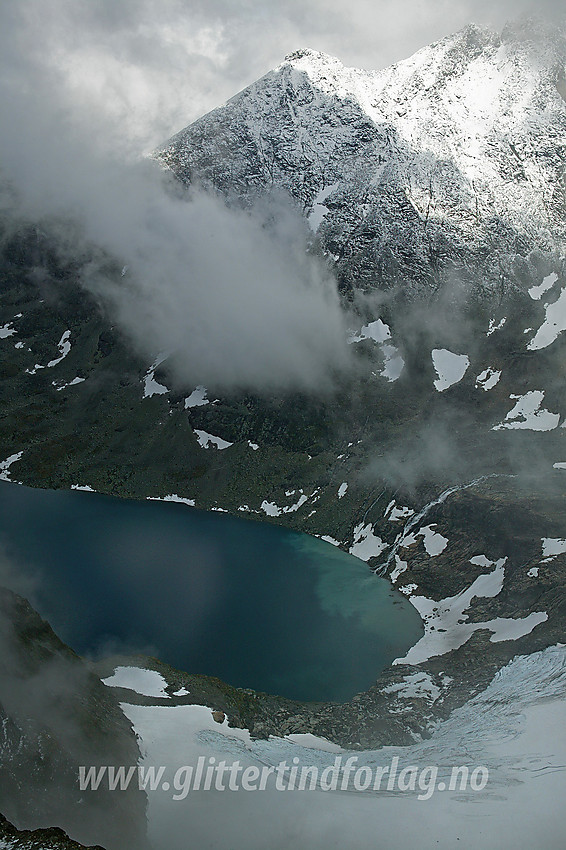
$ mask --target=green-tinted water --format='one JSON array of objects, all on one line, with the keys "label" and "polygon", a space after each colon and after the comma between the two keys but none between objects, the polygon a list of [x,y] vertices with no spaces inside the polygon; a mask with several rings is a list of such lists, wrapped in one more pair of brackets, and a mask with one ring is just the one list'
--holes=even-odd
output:
[{"label": "green-tinted water", "polygon": [[144,651],[185,671],[218,676],[231,684],[307,700],[344,700],[372,684],[380,670],[412,645],[423,634],[419,615],[387,582],[374,576],[364,563],[319,540],[267,524],[191,509],[181,504],[129,501],[90,493],[38,490],[0,482],[0,539],[12,573],[35,576],[34,603],[62,638],[81,654]]}]

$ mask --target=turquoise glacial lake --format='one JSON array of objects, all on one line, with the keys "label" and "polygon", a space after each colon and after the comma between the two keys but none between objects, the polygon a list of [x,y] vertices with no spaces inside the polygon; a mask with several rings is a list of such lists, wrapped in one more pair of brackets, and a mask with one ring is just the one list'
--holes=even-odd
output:
[{"label": "turquoise glacial lake", "polygon": [[152,655],[184,671],[218,676],[233,685],[304,700],[346,700],[370,686],[383,668],[410,648],[424,634],[418,612],[385,580],[376,577],[363,562],[318,539],[269,524],[193,509],[181,504],[152,501],[133,501],[80,491],[47,491],[0,482],[0,580],[27,596],[65,642],[82,655],[97,657],[123,652],[140,652]]}]

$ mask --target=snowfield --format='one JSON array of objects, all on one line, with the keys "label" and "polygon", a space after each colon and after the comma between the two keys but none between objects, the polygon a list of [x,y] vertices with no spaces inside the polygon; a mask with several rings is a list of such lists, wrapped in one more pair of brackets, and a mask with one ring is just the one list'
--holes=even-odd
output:
[{"label": "snowfield", "polygon": [[486,567],[493,566],[492,572],[478,576],[470,586],[455,596],[438,601],[421,596],[410,595],[409,600],[422,616],[426,634],[401,658],[397,659],[392,663],[418,665],[433,657],[443,655],[465,644],[474,632],[480,630],[487,630],[491,631],[490,642],[496,642],[516,639],[530,633],[537,625],[548,620],[548,614],[544,611],[532,613],[523,618],[496,618],[483,622],[469,622],[467,612],[474,597],[496,597],[503,587],[505,558],[493,562],[482,555],[470,559],[471,563]]},{"label": "snowfield", "polygon": [[[156,850],[186,850],[187,835],[196,846],[232,847],[236,850],[282,850],[292,847],[325,850],[330,846],[364,850],[370,847],[480,848],[487,850],[562,848],[566,819],[561,801],[566,793],[566,738],[562,732],[566,721],[566,650],[561,644],[541,652],[518,657],[497,673],[489,687],[437,726],[431,737],[408,747],[389,747],[366,751],[343,751],[312,735],[252,740],[248,732],[214,721],[211,708],[203,706],[142,706],[121,704],[140,739],[143,766],[166,765],[169,780],[177,767],[196,766],[199,757],[230,765],[237,761],[245,768],[277,766],[286,761],[288,777],[291,767],[332,768],[337,758],[354,758],[354,766],[374,770],[397,763],[399,771],[432,766],[436,784],[427,799],[418,799],[418,790],[354,790],[351,780],[346,791],[300,790],[277,791],[271,774],[263,791],[189,791],[183,799],[173,800],[174,787],[149,792],[148,829]],[[387,692],[393,702],[415,695],[434,703],[439,691],[426,673],[414,672]],[[449,780],[454,766],[481,767],[488,771],[488,781],[482,791],[449,789]]]},{"label": "snowfield", "polygon": [[119,666],[114,671],[113,675],[101,680],[107,687],[117,687],[131,690],[141,695],[152,697],[169,697],[165,690],[167,683],[161,674],[156,671],[134,667],[129,667]]},{"label": "snowfield", "polygon": [[470,364],[469,358],[466,354],[458,355],[446,349],[434,349],[432,352],[432,359],[438,378],[434,382],[435,389],[440,392],[444,391],[461,380],[464,376]]},{"label": "snowfield", "polygon": [[549,431],[558,427],[561,415],[553,413],[541,407],[544,397],[544,391],[534,390],[522,395],[511,395],[511,399],[516,401],[515,405],[507,414],[504,421],[493,428],[493,430],[512,429],[525,429],[537,431]]},{"label": "snowfield", "polygon": [[11,465],[18,462],[23,457],[23,453],[21,451],[17,453],[10,456],[5,460],[0,462],[0,480],[8,481],[12,481],[10,470]]},{"label": "snowfield", "polygon": [[364,525],[360,524],[354,528],[354,541],[348,552],[366,562],[371,558],[380,555],[389,545],[373,534],[373,528],[371,524]]}]

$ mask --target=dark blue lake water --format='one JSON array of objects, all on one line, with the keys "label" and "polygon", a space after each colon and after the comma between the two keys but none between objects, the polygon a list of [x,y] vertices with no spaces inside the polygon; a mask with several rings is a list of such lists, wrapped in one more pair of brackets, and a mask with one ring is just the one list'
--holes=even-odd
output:
[{"label": "dark blue lake water", "polygon": [[118,652],[146,652],[184,671],[216,675],[231,684],[305,700],[345,700],[371,685],[382,668],[407,650],[423,633],[417,611],[384,580],[374,576],[364,563],[319,540],[270,525],[156,501],[138,502],[78,491],[46,491],[0,482],[0,558],[22,588],[21,575],[32,580],[31,600],[63,640],[81,654],[98,656]]}]

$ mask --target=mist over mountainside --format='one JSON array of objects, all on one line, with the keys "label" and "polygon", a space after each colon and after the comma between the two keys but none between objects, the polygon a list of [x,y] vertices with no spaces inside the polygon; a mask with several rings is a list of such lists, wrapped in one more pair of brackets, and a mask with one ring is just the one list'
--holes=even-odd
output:
[{"label": "mist over mountainside", "polygon": [[[134,788],[119,795],[108,793],[90,795],[79,790],[77,780],[79,765],[135,763],[139,757],[139,749],[132,729],[113,697],[83,661],[65,646],[25,600],[1,586],[0,591],[1,696],[0,701],[1,734],[0,739],[0,795],[2,812],[23,829],[58,824],[90,844],[97,839],[110,848],[145,847],[145,795]],[[39,847],[43,838],[47,847],[56,835],[20,836],[0,819],[0,841],[7,841],[2,846],[11,847],[10,839],[36,840],[35,847]],[[68,847],[78,846],[69,841]]]},{"label": "mist over mountainside", "polygon": [[[0,814],[0,837],[4,850],[40,850],[88,850],[85,846],[74,841],[59,827],[51,827],[35,830],[19,830]],[[105,850],[98,845],[91,846],[89,850]]]},{"label": "mist over mountainside", "polygon": [[[309,731],[352,748],[405,743],[430,735],[439,721],[483,689],[509,660],[563,642],[566,611],[565,428],[564,365],[566,318],[566,45],[563,31],[532,24],[508,26],[501,35],[470,26],[382,72],[348,70],[330,56],[305,49],[161,146],[153,155],[165,171],[163,183],[154,162],[126,169],[84,168],[75,146],[68,175],[84,174],[84,182],[66,184],[60,198],[50,194],[63,173],[56,171],[39,187],[8,174],[1,223],[0,372],[0,474],[4,479],[47,488],[85,487],[119,496],[169,499],[292,527],[327,540],[364,560],[407,596],[423,617],[425,636],[366,692],[347,703],[315,711],[306,704],[273,717],[236,718],[260,737]],[[95,163],[85,142],[85,164]]]}]

